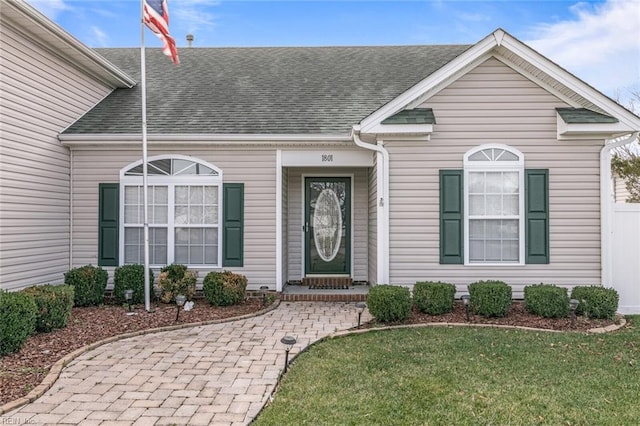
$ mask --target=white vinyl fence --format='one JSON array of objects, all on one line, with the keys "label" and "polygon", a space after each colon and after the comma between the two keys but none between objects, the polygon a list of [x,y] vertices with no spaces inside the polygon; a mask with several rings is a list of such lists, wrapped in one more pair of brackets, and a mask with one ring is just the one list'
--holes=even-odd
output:
[{"label": "white vinyl fence", "polygon": [[612,285],[618,292],[620,297],[619,306],[619,312],[625,314],[640,314],[640,203],[613,203],[613,260],[612,264],[613,270],[613,281]]}]

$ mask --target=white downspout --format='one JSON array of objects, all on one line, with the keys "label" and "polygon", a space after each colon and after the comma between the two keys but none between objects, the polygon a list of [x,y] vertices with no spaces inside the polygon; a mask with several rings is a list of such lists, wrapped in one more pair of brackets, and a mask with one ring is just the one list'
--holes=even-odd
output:
[{"label": "white downspout", "polygon": [[375,145],[363,142],[359,136],[360,126],[353,126],[351,137],[355,143],[359,147],[377,152],[378,159],[377,164],[380,165],[380,158],[382,158],[382,168],[378,167],[378,174],[377,183],[378,187],[377,230],[378,239],[377,244],[377,284],[390,284],[389,279],[389,176],[389,153],[381,144]]},{"label": "white downspout", "polygon": [[613,258],[612,243],[613,221],[612,208],[613,198],[611,182],[612,178],[610,153],[615,148],[631,143],[638,138],[639,132],[635,132],[628,137],[621,140],[611,139],[605,141],[605,145],[600,152],[600,194],[601,216],[601,286],[612,287],[613,274],[612,269]]}]

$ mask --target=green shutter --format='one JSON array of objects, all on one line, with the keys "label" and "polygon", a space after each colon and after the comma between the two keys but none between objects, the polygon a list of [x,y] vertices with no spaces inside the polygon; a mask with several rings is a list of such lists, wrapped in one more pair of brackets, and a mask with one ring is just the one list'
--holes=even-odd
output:
[{"label": "green shutter", "polygon": [[525,169],[525,263],[530,264],[549,264],[549,207],[548,184],[548,169]]},{"label": "green shutter", "polygon": [[223,183],[223,253],[222,258],[223,266],[234,266],[239,267],[243,266],[243,257],[244,213],[244,183]]},{"label": "green shutter", "polygon": [[119,256],[119,183],[99,183],[99,224],[98,247],[98,266],[118,266]]},{"label": "green shutter", "polygon": [[463,241],[463,170],[440,170],[440,264],[464,264]]}]

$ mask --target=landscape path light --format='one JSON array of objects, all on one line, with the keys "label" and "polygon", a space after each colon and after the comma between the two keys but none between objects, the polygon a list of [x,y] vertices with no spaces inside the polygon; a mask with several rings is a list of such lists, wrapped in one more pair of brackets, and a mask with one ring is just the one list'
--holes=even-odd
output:
[{"label": "landscape path light", "polygon": [[132,313],[132,305],[133,291],[132,289],[128,289],[124,291],[124,296],[128,306],[129,315],[130,314]]},{"label": "landscape path light", "polygon": [[175,300],[177,308],[176,317],[175,322],[177,322],[179,318],[179,316],[180,308],[185,305],[186,300],[186,296],[185,296],[181,294],[177,294],[179,295],[176,295]]},{"label": "landscape path light", "polygon": [[162,295],[162,288],[159,286],[157,285],[153,287],[153,290],[156,301],[156,305],[158,306],[159,304],[160,298]]},{"label": "landscape path light", "polygon": [[462,295],[461,298],[465,308],[465,317],[467,322],[471,321],[470,320],[469,310],[470,300],[470,295],[468,294],[464,294],[466,295]]},{"label": "landscape path light", "polygon": [[363,313],[367,306],[365,302],[358,302],[357,304],[356,302],[356,307],[358,310],[358,317],[357,328],[360,329],[361,325],[361,317]]},{"label": "landscape path light", "polygon": [[285,356],[284,373],[286,373],[288,368],[288,360],[289,352],[297,340],[294,336],[286,335],[281,339],[281,343],[285,345]]},{"label": "landscape path light", "polygon": [[269,287],[265,285],[260,287],[260,291],[262,296],[262,303],[263,307],[266,306],[266,299],[267,301],[266,295],[267,297],[267,292],[269,289]]},{"label": "landscape path light", "polygon": [[576,311],[579,303],[579,299],[570,299],[569,302],[569,306],[571,313],[571,326],[575,328],[576,316]]}]

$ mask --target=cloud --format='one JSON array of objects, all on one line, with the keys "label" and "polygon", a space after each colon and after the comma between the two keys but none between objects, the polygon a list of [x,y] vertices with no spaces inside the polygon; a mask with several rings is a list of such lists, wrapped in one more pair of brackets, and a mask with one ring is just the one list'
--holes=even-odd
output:
[{"label": "cloud", "polygon": [[[216,24],[216,15],[210,11],[211,7],[219,5],[219,2],[214,0],[184,0],[170,4],[169,13],[171,25],[175,22],[178,28],[188,34],[192,34],[197,36],[200,31],[204,33],[210,33]],[[180,34],[176,35],[173,29],[172,34],[176,39],[180,39]]]},{"label": "cloud", "polygon": [[62,0],[28,0],[28,3],[36,9],[52,20],[56,19],[60,13],[70,9],[70,7]]},{"label": "cloud", "polygon": [[96,41],[92,45],[96,47],[108,47],[110,44],[110,39],[107,33],[106,33],[96,26],[91,26],[92,38]]},{"label": "cloud", "polygon": [[577,3],[570,9],[575,18],[550,24],[542,24],[533,28],[531,39],[527,43],[540,52],[609,96],[616,96],[617,91],[624,91],[640,82],[640,2],[636,0],[608,0],[603,3],[597,4]]}]

